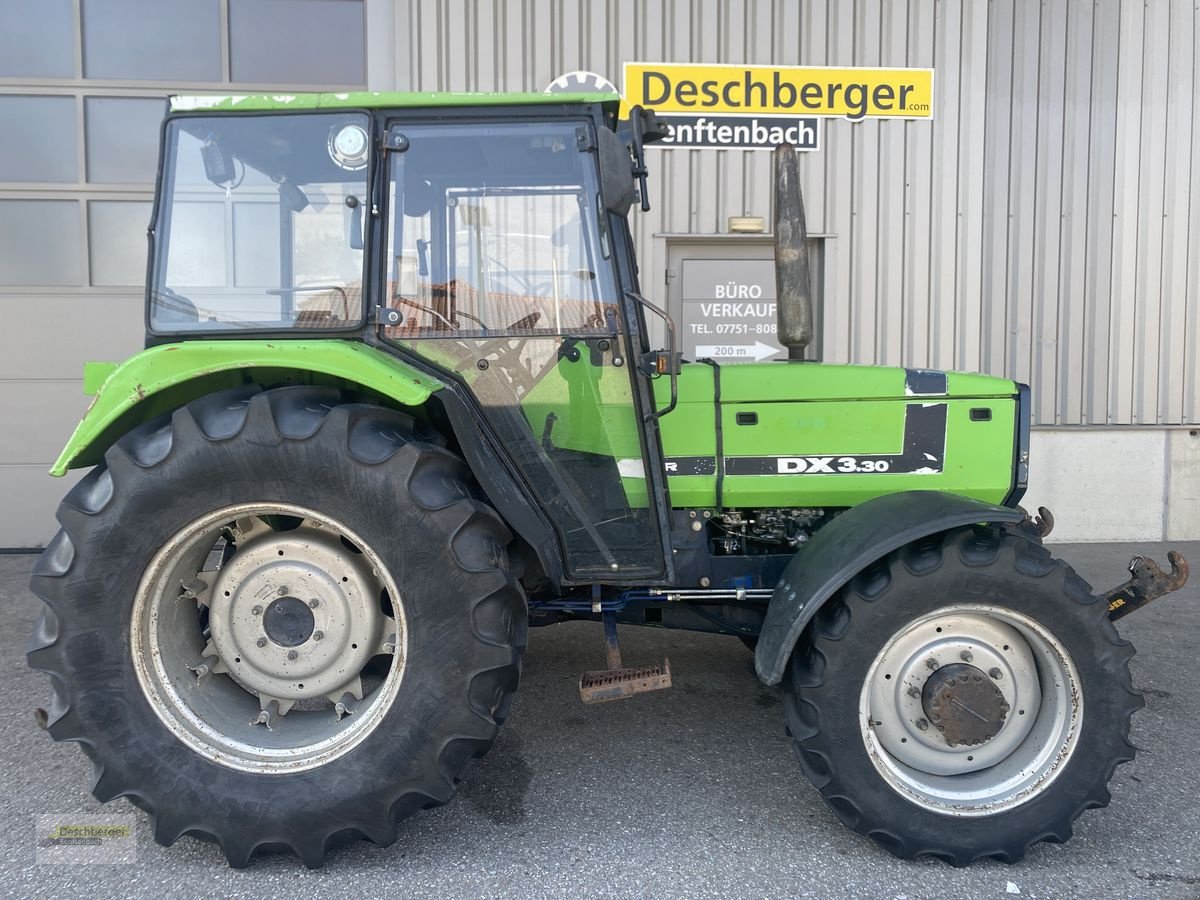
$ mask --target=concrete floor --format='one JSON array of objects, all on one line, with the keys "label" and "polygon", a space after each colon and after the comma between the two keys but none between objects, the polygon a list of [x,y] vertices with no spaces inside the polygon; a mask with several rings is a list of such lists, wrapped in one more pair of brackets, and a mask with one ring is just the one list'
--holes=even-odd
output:
[{"label": "concrete floor", "polygon": [[[384,851],[362,843],[334,852],[323,870],[307,871],[290,857],[260,858],[248,871],[229,870],[215,847],[187,838],[167,850],[152,843],[139,814],[137,861],[126,865],[40,866],[33,857],[37,814],[136,813],[122,800],[103,808],[90,797],[91,768],[76,746],[55,744],[34,725],[32,710],[50,697],[44,678],[25,669],[23,649],[39,605],[26,588],[33,556],[0,556],[0,603],[10,624],[0,632],[0,893],[12,896],[444,896],[627,897],[631,896],[955,898],[980,897],[1200,897],[1200,727],[1195,645],[1200,634],[1200,573],[1185,590],[1123,621],[1120,629],[1143,651],[1133,662],[1135,684],[1146,694],[1146,708],[1134,718],[1138,760],[1117,770],[1110,808],[1083,814],[1067,846],[1038,845],[1016,866],[985,862],[959,871],[933,861],[899,862],[841,826],[802,777],[784,734],[779,692],[757,683],[749,654],[732,638],[624,628],[625,657],[635,665],[670,655],[676,686],[672,691],[594,707],[581,706],[575,689],[579,672],[603,664],[600,628],[583,622],[533,632],[523,683],[508,724],[492,754],[469,769],[458,800],[406,822],[396,845]],[[1055,549],[1094,584],[1105,588],[1124,579],[1123,568],[1134,548],[1165,558],[1165,546],[1056,545]],[[1200,564],[1200,543],[1177,547]]]}]

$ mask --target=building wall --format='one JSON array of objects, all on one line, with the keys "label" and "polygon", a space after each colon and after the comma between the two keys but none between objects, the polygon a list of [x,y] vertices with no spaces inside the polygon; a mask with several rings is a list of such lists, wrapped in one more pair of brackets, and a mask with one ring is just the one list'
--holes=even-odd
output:
[{"label": "building wall", "polygon": [[[373,71],[375,86],[420,90],[540,90],[558,74],[577,69],[596,71],[619,83],[624,60],[935,68],[934,121],[828,121],[822,151],[800,155],[809,229],[828,234],[824,357],[829,361],[930,366],[1003,374],[1032,384],[1038,422],[1047,425],[1179,425],[1200,423],[1200,99],[1200,16],[1191,0],[1104,0],[949,2],[930,0],[728,0],[604,2],[417,0],[392,15],[393,61]],[[725,232],[728,216],[771,215],[769,152],[734,150],[665,150],[653,154],[653,210],[639,222],[642,265],[649,287],[662,283],[666,234]]]},{"label": "building wall", "polygon": [[1,0],[0,21],[0,547],[40,546],[53,535],[56,503],[77,476],[54,480],[45,473],[88,404],[81,388],[84,360],[123,359],[142,348],[147,231],[157,162],[159,127],[169,94],[180,93],[347,88],[365,86],[365,13],[358,0]]},{"label": "building wall", "polygon": [[[52,533],[52,508],[67,485],[42,475],[84,407],[79,374],[84,359],[122,358],[140,347],[145,240],[162,98],[176,92],[330,89],[540,90],[561,72],[587,68],[619,81],[624,60],[934,67],[936,72],[934,121],[827,121],[821,150],[800,159],[810,230],[825,234],[821,348],[826,360],[981,370],[1030,382],[1036,399],[1034,450],[1035,491],[1056,497],[1061,531],[1124,538],[1198,537],[1195,431],[1200,416],[1200,13],[1191,0],[993,0],[989,3],[924,0],[582,0],[155,0],[5,0],[0,7],[0,492],[0,546],[40,545]],[[645,293],[663,299],[668,235],[724,233],[729,215],[771,215],[770,156],[764,151],[669,150],[653,154],[652,211],[637,221]],[[1104,498],[1131,452],[1156,489],[1130,499],[1137,513],[1105,531],[1068,490]],[[1153,467],[1140,440],[1164,449]]]}]

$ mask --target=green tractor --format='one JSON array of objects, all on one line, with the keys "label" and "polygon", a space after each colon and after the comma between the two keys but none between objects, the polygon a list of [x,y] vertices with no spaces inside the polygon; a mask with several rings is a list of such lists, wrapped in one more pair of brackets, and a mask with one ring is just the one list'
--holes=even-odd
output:
[{"label": "green tractor", "polygon": [[176,99],[166,120],[150,238],[145,351],[119,365],[89,364],[85,380],[97,397],[52,470],[88,469],[57,511],[61,529],[40,557],[31,585],[46,607],[29,647],[29,664],[49,674],[54,700],[38,717],[55,740],[77,741],[95,766],[97,799],[124,797],[147,812],[162,845],[189,834],[217,842],[232,866],[245,866],[257,852],[288,851],[316,867],[332,846],[357,838],[388,846],[407,815],[449,801],[469,760],[488,751],[513,704],[529,627],[577,619],[603,622],[609,667],[582,675],[580,693],[590,703],[670,687],[669,663],[629,669],[621,660],[617,623],[715,632],[747,643],[763,683],[780,686],[800,767],[847,825],[904,859],[927,853],[959,866],[984,856],[1017,861],[1033,841],[1065,841],[1082,810],[1105,805],[1113,767],[1133,757],[1129,718],[1143,703],[1130,681],[1131,648],[1111,621],[1183,583],[1187,564],[1173,553],[1170,573],[1136,559],[1129,582],[1101,596],[1041,545],[1051,519],[1019,508],[1027,477],[1029,389],[1006,379],[919,369],[826,365],[802,359],[810,330],[803,218],[794,151],[776,150],[779,323],[791,360],[732,366],[678,358],[671,320],[641,295],[628,216],[636,202],[647,209],[645,145],[662,136],[656,117],[611,95],[342,94]]}]

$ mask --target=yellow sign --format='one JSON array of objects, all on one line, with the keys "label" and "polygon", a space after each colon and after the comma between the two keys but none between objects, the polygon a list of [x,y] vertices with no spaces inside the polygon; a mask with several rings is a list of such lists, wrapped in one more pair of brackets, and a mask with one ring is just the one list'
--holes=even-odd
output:
[{"label": "yellow sign", "polygon": [[844,117],[857,121],[867,117],[932,118],[933,68],[807,67],[628,62],[624,69],[624,105],[639,105],[660,113],[698,113]]}]

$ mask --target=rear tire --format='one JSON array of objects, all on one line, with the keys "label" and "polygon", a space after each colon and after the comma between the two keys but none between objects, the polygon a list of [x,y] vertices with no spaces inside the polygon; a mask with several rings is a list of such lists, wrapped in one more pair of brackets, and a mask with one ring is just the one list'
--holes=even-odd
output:
[{"label": "rear tire", "polygon": [[[958,867],[984,857],[1015,863],[1034,842],[1066,842],[1075,819],[1085,810],[1109,803],[1107,784],[1116,766],[1135,756],[1129,737],[1131,715],[1144,704],[1132,687],[1128,663],[1135,652],[1109,622],[1106,609],[1082,579],[1038,544],[1008,530],[978,527],[918,541],[870,567],[821,609],[794,652],[785,681],[787,721],[802,769],[843,823],[903,859],[929,854]],[[996,721],[980,731],[979,717],[959,714],[958,724],[942,718],[956,691],[966,691],[965,681],[935,704],[933,671],[974,678],[980,701],[958,692],[978,711],[990,708]],[[978,729],[970,739],[949,744],[955,729]],[[939,736],[931,719],[947,723]]]},{"label": "rear tire", "polygon": [[[47,717],[53,739],[78,742],[95,765],[94,795],[103,802],[123,795],[150,814],[155,840],[167,846],[186,834],[217,841],[232,866],[245,866],[258,851],[290,851],[312,868],[336,845],[359,837],[390,845],[399,821],[418,809],[447,803],[468,760],[491,747],[518,683],[527,625],[524,594],[509,568],[506,546],[512,537],[496,513],[479,499],[464,463],[407,414],[347,398],[337,390],[302,386],[261,391],[253,386],[210,395],[124,436],[66,497],[57,513],[62,527],[35,567],[31,588],[47,605],[29,646],[29,664],[50,674],[55,696]],[[330,632],[316,634],[305,598],[325,591],[339,610],[339,579],[368,597],[381,584],[380,609],[363,606],[376,653],[361,669],[360,702],[348,718],[322,696],[300,702],[285,715],[272,706],[268,732],[239,715],[269,694],[251,689],[265,677],[273,695],[293,688],[286,668],[263,675],[245,668],[254,649],[218,653],[204,640],[248,626],[236,584],[232,600],[198,605],[177,584],[154,580],[167,548],[204,522],[248,506],[283,512],[258,516],[254,540],[276,541],[288,583],[305,582],[278,612],[298,634],[298,651],[327,650],[341,632],[339,616],[315,621]],[[236,529],[224,531],[200,574],[222,586],[244,568],[249,587],[276,598],[253,579],[269,578],[275,550],[247,540],[249,564]],[[336,670],[355,633],[345,633],[345,650],[318,673],[336,694],[355,685],[353,671]],[[332,528],[343,532],[323,544],[325,557],[347,563],[332,574],[319,572],[302,541],[317,541]],[[284,628],[260,646],[286,660],[294,637]],[[315,514],[297,526],[286,514],[298,508]],[[211,670],[202,674],[185,657],[200,653]],[[146,655],[150,621],[161,647]]]}]

